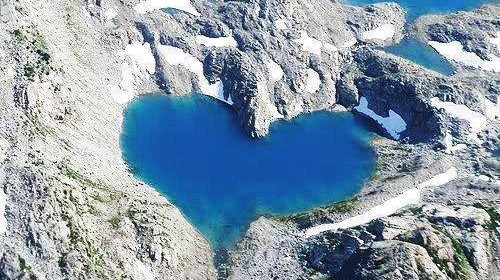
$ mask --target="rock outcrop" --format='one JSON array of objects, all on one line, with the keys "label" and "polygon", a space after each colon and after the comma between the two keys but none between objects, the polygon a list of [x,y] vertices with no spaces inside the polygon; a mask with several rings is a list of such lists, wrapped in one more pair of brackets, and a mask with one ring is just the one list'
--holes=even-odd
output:
[{"label": "rock outcrop", "polygon": [[[44,1],[0,1],[0,209],[0,279],[112,279],[215,279],[217,275],[210,245],[167,200],[151,188],[133,177],[121,157],[119,140],[125,104],[139,94],[162,91],[173,96],[199,92],[233,105],[249,137],[265,137],[270,124],[277,119],[290,119],[302,113],[335,108],[340,105],[372,119],[382,135],[397,141],[377,139],[373,144],[379,158],[376,171],[356,197],[344,202],[289,217],[259,218],[229,256],[228,270],[230,279],[304,278],[327,277],[342,279],[498,279],[498,249],[498,157],[491,155],[498,142],[499,79],[494,62],[498,54],[498,5],[484,6],[476,11],[443,16],[429,16],[416,21],[413,32],[422,40],[438,42],[432,46],[443,54],[457,42],[480,59],[462,61],[454,57],[458,72],[448,78],[375,48],[398,42],[404,36],[405,12],[398,4],[388,3],[356,7],[329,0],[169,1],[140,1],[58,0]],[[420,206],[352,228],[329,231],[308,239],[303,232],[309,227],[338,221],[356,215],[410,188],[438,170],[452,167],[458,170],[459,179],[423,193]]]}]

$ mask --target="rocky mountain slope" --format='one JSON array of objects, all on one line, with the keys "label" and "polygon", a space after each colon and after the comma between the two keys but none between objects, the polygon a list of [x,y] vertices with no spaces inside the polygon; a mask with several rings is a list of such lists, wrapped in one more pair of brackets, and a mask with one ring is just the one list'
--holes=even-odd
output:
[{"label": "rocky mountain slope", "polygon": [[[351,110],[372,118],[383,136],[399,141],[380,139],[373,144],[379,157],[378,169],[357,197],[339,204],[290,217],[261,218],[251,225],[246,237],[231,254],[227,270],[231,279],[245,279],[341,277],[403,279],[432,278],[441,279],[494,279],[498,274],[498,159],[491,154],[499,140],[498,110],[499,76],[492,68],[465,66],[463,61],[454,61],[461,68],[454,76],[446,77],[374,48],[393,43],[403,38],[405,21],[403,8],[391,3],[355,7],[328,0],[168,1],[30,0],[0,2],[0,111],[0,210],[4,209],[0,225],[0,278],[11,279],[213,279],[217,277],[210,245],[164,197],[132,176],[122,159],[119,144],[123,107],[136,95],[160,91],[176,96],[198,91],[234,106],[243,128],[251,137],[265,137],[271,122],[322,109]],[[474,24],[463,27],[463,34],[483,34],[475,39],[447,33],[463,14],[418,20],[413,29],[420,39],[445,43],[457,40],[468,47],[479,41],[483,48],[465,48],[490,62],[499,51],[495,32],[500,31],[495,4],[466,15]],[[457,179],[421,192],[424,205],[350,229],[322,232],[310,238],[304,234],[308,229],[358,215],[452,167],[457,170]],[[449,27],[435,29],[434,20]]]}]

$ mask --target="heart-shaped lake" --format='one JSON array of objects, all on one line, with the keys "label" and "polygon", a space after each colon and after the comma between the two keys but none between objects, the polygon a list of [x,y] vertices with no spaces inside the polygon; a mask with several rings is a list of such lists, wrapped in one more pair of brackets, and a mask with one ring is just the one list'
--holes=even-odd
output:
[{"label": "heart-shaped lake", "polygon": [[268,137],[257,140],[248,138],[241,129],[235,112],[225,104],[200,95],[178,98],[174,98],[163,95],[151,95],[135,99],[129,105],[125,113],[122,147],[124,157],[136,176],[163,192],[216,247],[227,247],[240,237],[250,222],[262,213],[285,214],[307,210],[346,198],[358,191],[363,182],[371,173],[375,155],[369,145],[370,135],[349,113],[336,113],[322,112],[301,116],[289,122],[278,122],[274,124]]}]

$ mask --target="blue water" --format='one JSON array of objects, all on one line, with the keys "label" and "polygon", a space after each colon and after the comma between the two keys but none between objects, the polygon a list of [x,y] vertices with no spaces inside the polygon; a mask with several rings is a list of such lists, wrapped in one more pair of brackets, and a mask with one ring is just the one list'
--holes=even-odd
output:
[{"label": "blue water", "polygon": [[[435,50],[425,43],[420,42],[413,38],[407,37],[398,44],[384,48],[388,52],[407,59],[429,69],[440,73],[444,75],[452,75],[455,69],[448,61],[438,54]],[[407,10],[407,22],[410,24],[418,17],[425,14],[436,14],[449,13],[464,10],[471,10],[478,7],[482,4],[491,3],[500,3],[499,0],[392,0]],[[379,0],[344,0],[345,3],[356,5],[363,5],[384,2]]]},{"label": "blue water", "polygon": [[388,46],[384,48],[384,50],[395,55],[402,57],[420,65],[426,68],[448,76],[454,73],[455,69],[451,63],[439,54],[432,48],[428,44],[424,43],[412,38],[406,38],[397,44]]},{"label": "blue water", "polygon": [[122,136],[122,149],[124,157],[136,176],[163,192],[211,242],[214,246],[227,248],[239,238],[252,220],[263,213],[282,214],[302,211],[347,198],[355,193],[372,171],[374,156],[369,144],[371,134],[348,113],[338,114],[321,112],[299,117],[289,122],[278,122],[273,125],[269,136],[260,140],[251,139],[243,133],[235,112],[226,105],[203,96],[195,94],[189,97],[173,98],[162,95],[145,96],[132,101],[125,113],[124,130]]}]

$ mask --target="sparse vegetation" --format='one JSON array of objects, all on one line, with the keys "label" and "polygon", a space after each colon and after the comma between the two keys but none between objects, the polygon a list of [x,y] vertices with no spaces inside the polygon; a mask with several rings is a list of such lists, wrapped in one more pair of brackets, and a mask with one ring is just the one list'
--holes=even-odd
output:
[{"label": "sparse vegetation", "polygon": [[118,229],[120,224],[122,220],[123,219],[121,215],[117,214],[112,217],[108,221],[111,225],[114,230]]},{"label": "sparse vegetation", "polygon": [[494,207],[489,207],[485,206],[480,203],[477,203],[473,204],[474,207],[482,209],[486,211],[490,217],[490,221],[486,224],[486,227],[491,230],[496,230],[500,225],[500,216],[499,214]]},{"label": "sparse vegetation", "polygon": [[336,203],[323,207],[315,209],[311,211],[290,215],[286,215],[274,216],[273,219],[283,222],[296,221],[309,217],[314,218],[320,218],[332,214],[347,213],[355,210],[359,199],[358,197],[353,197],[353,198],[340,201]]}]

